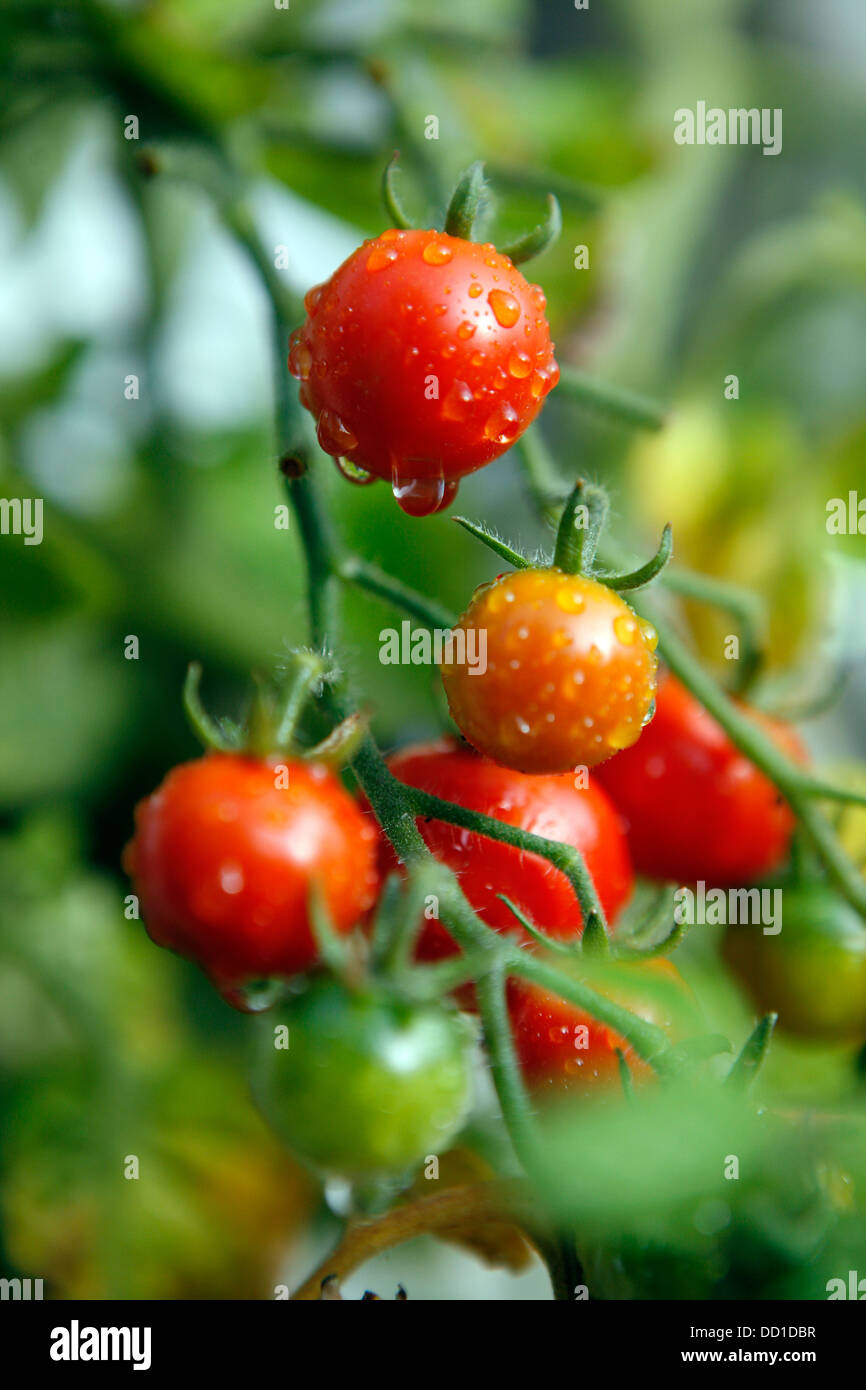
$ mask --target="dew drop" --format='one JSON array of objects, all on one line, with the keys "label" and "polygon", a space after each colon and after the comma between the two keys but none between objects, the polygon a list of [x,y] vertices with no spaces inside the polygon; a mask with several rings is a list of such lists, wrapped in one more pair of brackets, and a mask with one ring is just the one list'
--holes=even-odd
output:
[{"label": "dew drop", "polygon": [[405,477],[396,466],[392,473],[392,492],[399,507],[408,515],[415,517],[429,516],[447,507],[456,495],[458,483],[452,480],[446,481],[443,477],[421,478]]},{"label": "dew drop", "polygon": [[484,352],[476,351],[470,356],[470,365],[476,368],[480,367],[484,364],[485,357]]},{"label": "dew drop", "polygon": [[444,419],[452,421],[460,421],[465,420],[473,404],[473,395],[471,390],[465,382],[455,380],[451,388],[442,402],[441,414]]},{"label": "dew drop", "polygon": [[516,324],[520,316],[520,307],[516,298],[508,292],[500,289],[494,289],[489,292],[487,299],[496,320],[503,327],[511,327]]},{"label": "dew drop", "polygon": [[378,246],[368,257],[366,263],[366,270],[371,273],[384,269],[398,259],[398,250],[392,246]]},{"label": "dew drop", "polygon": [[557,607],[567,613],[580,614],[585,608],[585,601],[582,595],[571,586],[564,583],[555,593],[554,598]]},{"label": "dew drop", "polygon": [[496,408],[485,423],[484,434],[486,438],[501,444],[509,443],[515,439],[519,431],[519,417],[516,410],[507,401],[503,401]]},{"label": "dew drop", "polygon": [[341,475],[348,481],[356,485],[365,486],[377,481],[376,476],[361,468],[346,458],[338,456],[334,458],[334,462]]},{"label": "dew drop", "polygon": [[630,646],[635,644],[637,637],[637,625],[634,619],[624,615],[619,615],[614,619],[613,626],[614,632],[618,640],[625,646]]},{"label": "dew drop", "polygon": [[324,291],[324,284],[319,284],[310,288],[305,295],[303,300],[306,311],[311,317],[315,312]]},{"label": "dew drop", "polygon": [[642,637],[646,646],[653,653],[656,649],[658,644],[658,633],[652,624],[644,619],[638,619],[638,623]]},{"label": "dew drop", "polygon": [[452,260],[453,252],[448,246],[438,241],[434,240],[427,243],[422,252],[422,258],[427,264],[436,266],[446,264]]},{"label": "dew drop", "polygon": [[290,343],[290,349],[288,361],[290,373],[296,378],[302,381],[308,380],[311,371],[313,359],[312,354],[307,344],[300,340],[300,337],[293,333]]},{"label": "dew drop", "polygon": [[480,283],[474,282],[468,288],[468,296],[473,299],[478,297],[483,293],[483,288]]},{"label": "dew drop", "polygon": [[532,370],[532,361],[529,355],[516,349],[511,352],[508,361],[508,372],[511,377],[518,379],[526,378]]},{"label": "dew drop", "polygon": [[393,242],[399,240],[401,235],[400,231],[394,228],[390,228],[381,233],[379,239],[380,241],[389,242]]},{"label": "dew drop", "polygon": [[471,337],[476,332],[476,326],[464,320],[457,328],[457,337],[464,341]]},{"label": "dew drop", "polygon": [[317,426],[317,438],[321,448],[328,454],[337,455],[350,452],[356,447],[358,442],[356,437],[345,423],[333,411],[326,409],[320,413]]},{"label": "dew drop", "polygon": [[620,751],[630,746],[635,740],[636,732],[633,719],[629,719],[616,726],[610,733],[608,737],[609,746],[615,750]]}]

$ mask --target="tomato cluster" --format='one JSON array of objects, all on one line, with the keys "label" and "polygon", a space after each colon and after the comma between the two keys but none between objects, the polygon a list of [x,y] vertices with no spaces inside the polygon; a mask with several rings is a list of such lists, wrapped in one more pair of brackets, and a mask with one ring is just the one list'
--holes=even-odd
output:
[{"label": "tomato cluster", "polygon": [[[452,871],[480,923],[509,938],[507,1004],[516,1056],[527,1084],[541,1093],[580,1095],[650,1080],[652,1068],[625,1036],[558,992],[528,980],[551,977],[533,961],[545,943],[565,994],[591,1000],[586,988],[679,1041],[699,1026],[696,1003],[676,968],[665,960],[626,959],[617,936],[620,914],[632,895],[635,873],[676,883],[747,884],[780,870],[788,855],[795,817],[776,789],[673,674],[657,675],[656,632],[582,556],[558,543],[553,564],[524,565],[477,589],[456,625],[455,638],[474,632],[481,663],[460,663],[458,640],[440,674],[459,734],[402,750],[389,759],[390,786],[433,857]],[[364,796],[352,797],[334,771],[302,752],[263,751],[258,740],[178,766],[139,808],[125,859],[152,940],[198,963],[230,1003],[253,1009],[260,983],[279,984],[283,1001],[264,1021],[259,1087],[262,1106],[302,1159],[319,1167],[363,1179],[403,1171],[451,1140],[466,1115],[470,1088],[470,1027],[461,1013],[477,1006],[471,987],[429,1004],[371,967],[371,925],[383,885],[403,867]],[[303,404],[315,417],[319,443],[357,481],[387,478],[403,510],[421,516],[449,503],[460,478],[500,456],[532,421],[558,377],[542,294],[495,247],[440,232],[390,230],[364,244],[305,300],[307,319],[292,336],[289,363]],[[776,1008],[790,1029],[854,1039],[866,1032],[866,953],[862,923],[824,891],[788,889],[785,950],[753,931],[730,931],[724,950],[763,1008]],[[611,956],[592,948],[573,880],[521,838],[527,835],[569,847],[580,855],[613,938]],[[412,972],[458,955],[459,947],[435,909],[414,925]],[[792,730],[743,709],[794,760],[806,757]],[[520,834],[496,836],[479,816]]]}]

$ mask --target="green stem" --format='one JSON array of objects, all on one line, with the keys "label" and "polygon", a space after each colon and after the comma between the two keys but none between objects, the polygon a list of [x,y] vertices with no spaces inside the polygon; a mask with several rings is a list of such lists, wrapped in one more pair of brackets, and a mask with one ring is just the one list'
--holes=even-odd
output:
[{"label": "green stem", "polygon": [[582,855],[572,846],[537,835],[492,817],[434,796],[417,788],[407,788],[407,795],[417,815],[445,822],[512,846],[522,851],[540,855],[567,877],[575,893],[585,922],[594,914],[606,928],[605,914],[593,882]]},{"label": "green stem", "polygon": [[532,561],[509,545],[485,527],[466,518],[456,516],[451,519],[463,529],[475,538],[479,540],[500,557],[517,569],[531,567]]},{"label": "green stem", "polygon": [[600,487],[578,480],[571,492],[563,509],[557,532],[553,561],[554,566],[568,573],[577,574],[591,572],[598,544],[608,515],[609,501],[606,491]]},{"label": "green stem", "polygon": [[476,989],[483,1024],[484,1036],[494,1083],[503,1113],[507,1117],[509,1134],[518,1157],[527,1173],[537,1172],[540,1165],[540,1148],[535,1122],[515,1051],[506,1001],[506,975],[502,966],[498,964],[478,979]]},{"label": "green stem", "polygon": [[451,629],[456,621],[456,615],[435,600],[428,598],[372,563],[366,561],[355,555],[349,555],[342,560],[339,567],[340,578],[412,615],[431,628]]},{"label": "green stem", "polygon": [[589,1016],[609,1026],[622,1036],[647,1063],[661,1075],[670,1076],[681,1070],[674,1056],[674,1051],[664,1031],[654,1024],[646,1022],[578,980],[556,969],[540,958],[518,948],[511,948],[507,963],[509,973],[519,976],[555,994],[574,1005]]},{"label": "green stem", "polygon": [[561,393],[585,408],[603,416],[615,423],[634,428],[641,428],[655,431],[661,429],[666,422],[667,412],[661,405],[626,389],[617,387],[588,375],[574,368],[566,366],[562,368],[558,388]]},{"label": "green stem", "polygon": [[659,634],[659,650],[666,663],[679,679],[719,723],[735,744],[777,787],[794,811],[806,836],[817,852],[836,887],[862,915],[866,915],[866,882],[845,853],[824,815],[811,801],[810,779],[801,766],[787,756],[753,718],[726,695],[678,637],[654,615],[649,615]]}]

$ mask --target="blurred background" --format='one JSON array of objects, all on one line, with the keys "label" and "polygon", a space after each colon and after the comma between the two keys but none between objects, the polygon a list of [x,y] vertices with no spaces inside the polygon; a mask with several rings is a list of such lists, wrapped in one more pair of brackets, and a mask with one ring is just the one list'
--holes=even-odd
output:
[{"label": "blurred background", "polygon": [[[866,536],[827,537],[826,502],[866,485],[866,12],[860,0],[610,0],[580,12],[567,0],[298,0],[284,11],[266,0],[6,1],[0,26],[0,497],[44,499],[43,543],[0,535],[0,1273],[44,1278],[51,1297],[270,1297],[279,1278],[297,1279],[333,1232],[318,1189],[276,1146],[246,1096],[244,1020],[225,1007],[192,967],[157,950],[125,912],[120,857],[136,801],[196,748],[178,698],[188,661],[202,661],[209,707],[235,713],[250,673],[306,637],[302,561],[295,537],[273,527],[280,496],[271,426],[272,368],[267,307],[253,268],[194,184],[150,173],[145,151],[169,146],[194,157],[226,149],[246,177],[248,198],[266,245],[287,247],[286,286],[301,294],[386,223],[378,196],[382,168],[399,146],[402,200],[423,226],[463,166],[485,158],[495,197],[495,239],[505,241],[540,219],[548,189],[561,198],[564,235],[530,270],[546,291],[558,358],[672,405],[670,424],[659,434],[629,433],[592,418],[556,391],[544,413],[543,431],[565,477],[585,473],[610,485],[620,537],[644,551],[672,519],[680,561],[755,587],[771,608],[767,696],[819,695],[842,658],[852,674],[839,703],[804,729],[819,759],[863,758]],[[326,464],[333,513],[358,550],[456,609],[497,564],[443,515],[420,522],[402,516],[385,487],[351,488]],[[430,670],[378,664],[379,631],[396,618],[376,601],[352,595],[347,605],[348,660],[376,711],[376,731],[387,748],[437,730],[443,717]],[[398,1269],[418,1297],[548,1297],[539,1265],[516,1277],[427,1244],[376,1274],[387,1297]],[[783,109],[783,150],[675,145],[673,111],[696,104]],[[459,509],[530,547],[540,545],[513,457],[462,482]],[[834,1066],[782,1044],[774,1062],[781,1086],[833,1088]],[[721,1024],[743,1029],[750,1016],[731,985],[705,969],[704,995]],[[719,621],[695,609],[694,636],[711,664],[721,653]],[[137,1155],[148,1181],[124,1180],[125,1156]],[[423,139],[429,114],[439,117],[439,141]],[[739,400],[724,398],[727,375],[739,376]],[[589,269],[574,268],[579,245],[589,248]]]}]

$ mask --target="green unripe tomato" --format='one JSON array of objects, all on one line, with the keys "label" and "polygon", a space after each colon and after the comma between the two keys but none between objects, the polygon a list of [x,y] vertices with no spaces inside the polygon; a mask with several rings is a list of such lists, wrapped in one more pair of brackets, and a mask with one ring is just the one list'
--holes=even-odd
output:
[{"label": "green unripe tomato", "polygon": [[372,985],[353,992],[331,976],[313,977],[305,989],[263,1020],[257,1091],[264,1114],[301,1159],[328,1172],[361,1179],[403,1171],[445,1148],[460,1128],[469,1105],[471,1036],[468,1022],[449,1006],[402,1002]]},{"label": "green unripe tomato", "polygon": [[792,1033],[832,1041],[856,1041],[866,1036],[866,928],[853,908],[825,885],[803,884],[782,890],[782,931],[776,935],[764,935],[760,927],[744,925],[729,926],[725,939],[723,954],[762,1011],[778,1011],[780,1026]]}]

